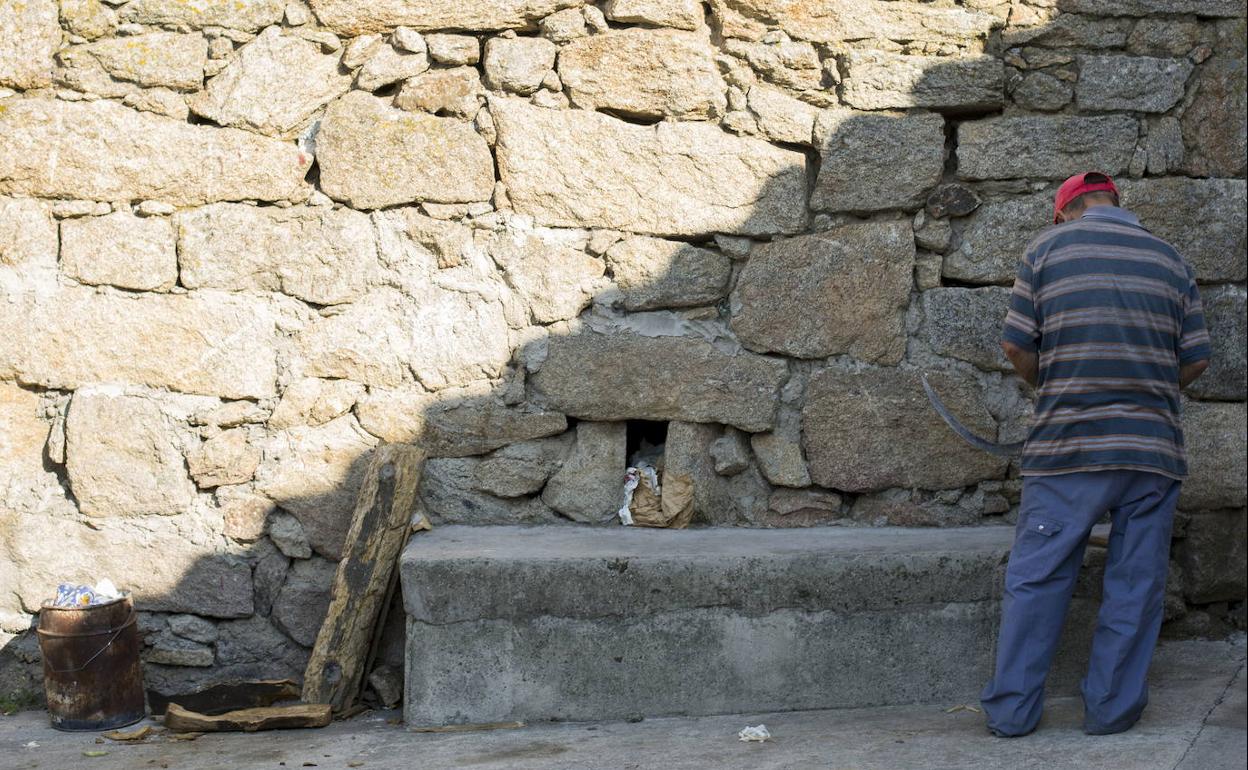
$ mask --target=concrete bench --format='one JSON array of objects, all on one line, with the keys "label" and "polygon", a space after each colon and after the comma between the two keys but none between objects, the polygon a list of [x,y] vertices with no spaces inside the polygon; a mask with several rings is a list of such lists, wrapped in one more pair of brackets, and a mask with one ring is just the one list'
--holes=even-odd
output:
[{"label": "concrete bench", "polygon": [[[1011,528],[917,529],[824,528],[793,530],[704,529],[679,531],[589,527],[446,526],[414,537],[402,556],[401,574],[407,621],[405,718],[414,725],[508,721],[618,719],[636,715],[713,714],[933,702],[972,703],[990,670],[1003,566],[1012,538]],[[1093,602],[1077,600],[1072,622],[1078,646],[1063,657],[1067,685],[1085,658]],[[1099,575],[1085,573],[1083,594],[1094,594]]]}]

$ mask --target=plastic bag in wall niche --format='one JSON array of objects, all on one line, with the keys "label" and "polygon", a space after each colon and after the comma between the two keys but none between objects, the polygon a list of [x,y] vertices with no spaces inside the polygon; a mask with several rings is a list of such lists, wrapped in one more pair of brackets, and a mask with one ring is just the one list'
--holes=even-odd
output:
[{"label": "plastic bag in wall niche", "polygon": [[693,486],[691,477],[684,475],[666,474],[661,485],[658,471],[651,466],[631,467],[626,473],[625,490],[625,504],[619,513],[622,524],[656,528],[685,528],[690,524],[693,514]]},{"label": "plastic bag in wall niche", "polygon": [[94,586],[63,583],[58,586],[56,596],[51,604],[57,607],[81,607],[102,604],[120,598],[122,594],[109,579],[105,578],[98,581]]},{"label": "plastic bag in wall niche", "polygon": [[661,506],[660,499],[662,491],[658,473],[653,467],[641,466],[635,469],[640,472],[641,478],[631,502],[630,509],[634,523],[643,526],[648,526],[644,522],[653,520],[657,516],[661,516]]}]

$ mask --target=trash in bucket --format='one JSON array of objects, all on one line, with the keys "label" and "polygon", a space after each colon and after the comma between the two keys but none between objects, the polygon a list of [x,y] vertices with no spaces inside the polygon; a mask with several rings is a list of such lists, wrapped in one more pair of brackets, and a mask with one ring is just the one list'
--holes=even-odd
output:
[{"label": "trash in bucket", "polygon": [[106,587],[98,584],[92,592],[97,603],[60,607],[54,602],[45,603],[41,608],[36,631],[43,660],[45,690],[52,727],[60,730],[85,731],[111,730],[135,723],[145,717],[144,692],[139,656],[140,644],[134,607],[128,594],[103,602],[98,589]]},{"label": "trash in bucket", "polygon": [[56,597],[51,603],[57,607],[77,607],[97,605],[118,599],[122,596],[111,580],[106,578],[97,582],[95,586],[62,583],[58,587]]}]

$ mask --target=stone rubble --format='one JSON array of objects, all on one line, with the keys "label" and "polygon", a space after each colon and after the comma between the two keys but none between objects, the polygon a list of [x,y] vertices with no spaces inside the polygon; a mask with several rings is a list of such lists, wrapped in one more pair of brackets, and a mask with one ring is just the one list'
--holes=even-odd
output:
[{"label": "stone rubble", "polygon": [[1029,241],[1035,236],[1037,229],[1033,223],[1052,221],[1052,193],[1046,192],[999,201],[988,201],[977,208],[966,220],[954,242],[953,248],[945,256],[942,273],[946,278],[978,284],[1012,284],[1017,271],[1017,264]]},{"label": "stone rubble", "polygon": [[[157,32],[148,34],[106,39],[66,49],[58,54],[58,60],[61,65],[70,69],[96,66],[113,78],[146,87],[163,86],[179,91],[194,91],[200,89],[203,84],[208,45],[204,38],[198,35]],[[58,73],[58,77],[65,77],[65,73]]]},{"label": "stone rubble", "polygon": [[267,422],[268,427],[273,430],[284,430],[298,426],[316,427],[347,413],[366,392],[366,387],[361,383],[339,379],[320,379],[308,377],[289,384]]},{"label": "stone rubble", "polygon": [[850,225],[821,233],[774,241],[755,250],[741,273],[731,300],[733,309],[732,328],[746,347],[759,352],[774,352],[801,358],[817,358],[846,353],[864,361],[898,364],[905,348],[904,313],[909,300],[914,266],[914,238],[909,222],[881,222]]},{"label": "stone rubble", "polygon": [[17,294],[25,291],[46,293],[55,291],[57,284],[57,265],[58,239],[57,224],[47,206],[34,199],[0,197],[0,292]]},{"label": "stone rubble", "polygon": [[537,524],[551,524],[568,521],[559,516],[538,496],[523,496],[512,498],[504,498],[478,490],[476,482],[476,471],[482,461],[475,457],[434,459],[426,462],[420,490],[420,511],[443,523]]},{"label": "stone rubble", "polygon": [[623,24],[643,24],[687,30],[695,30],[702,26],[704,19],[702,4],[696,0],[607,0],[603,5],[603,14],[611,20]]},{"label": "stone rubble", "polygon": [[427,53],[424,49],[414,52],[399,49],[393,46],[381,46],[361,67],[356,77],[355,86],[366,91],[376,91],[396,82],[416,76],[428,69],[429,65]]},{"label": "stone rubble", "polygon": [[544,324],[574,318],[589,305],[598,289],[603,288],[604,262],[580,250],[545,240],[540,235],[504,233],[499,236],[482,240],[494,261],[501,270],[504,281],[514,290],[517,299],[527,305],[533,323]]},{"label": "stone rubble", "polygon": [[1184,96],[1184,85],[1195,67],[1185,59],[1167,59],[1137,56],[1093,56],[1080,59],[1080,79],[1076,89],[1076,101],[1082,109],[1110,110],[1115,109],[1151,113],[1165,113],[1176,105]]},{"label": "stone rubble", "polygon": [[811,209],[822,211],[869,211],[917,207],[940,179],[944,165],[944,120],[938,114],[889,115],[853,112],[845,110],[827,110],[820,114],[814,127],[816,146],[821,149],[822,160],[810,202]]},{"label": "stone rubble", "polygon": [[776,427],[771,431],[752,434],[750,443],[760,471],[766,480],[777,487],[787,487],[802,488],[811,485],[811,480],[800,442],[800,419],[786,419],[783,411]]},{"label": "stone rubble", "polygon": [[353,416],[345,415],[319,426],[292,428],[276,433],[262,449],[263,458],[256,472],[257,490],[280,503],[282,508],[293,514],[302,525],[313,548],[319,553],[333,559],[340,558],[342,545],[370,451],[378,441],[361,430]]},{"label": "stone rubble", "polygon": [[291,34],[284,34],[278,27],[269,27],[253,40],[240,48],[223,70],[210,79],[205,89],[189,101],[189,107],[196,114],[223,125],[244,128],[272,136],[288,136],[302,128],[304,123],[327,103],[347,91],[350,86],[350,77],[339,72],[339,56],[322,52],[319,45]]},{"label": "stone rubble", "polygon": [[488,455],[474,468],[474,482],[477,489],[504,498],[522,497],[540,492],[554,473],[564,467],[564,461],[575,435],[569,433],[554,437],[512,443]]},{"label": "stone rubble", "polygon": [[[68,102],[41,98],[4,99],[0,113],[0,194],[55,198],[66,197],[111,201],[116,200],[153,199],[184,206],[231,200],[302,201],[311,191],[304,181],[312,159],[297,147],[245,131],[197,126],[125,108],[111,101]],[[49,156],[57,158],[56,165],[43,162]]]},{"label": "stone rubble", "polygon": [[711,45],[705,36],[678,31],[630,28],[578,39],[564,46],[559,54],[559,75],[573,104],[587,110],[610,110],[629,115],[657,118],[667,116],[686,119],[704,119],[722,113],[725,107],[724,85],[716,68]]},{"label": "stone rubble", "polygon": [[278,21],[284,14],[285,0],[207,0],[190,4],[184,0],[130,0],[119,10],[119,18],[122,22],[152,25],[184,26],[193,29],[202,29],[217,27],[244,32],[256,32]]},{"label": "stone rubble", "polygon": [[189,289],[208,288],[280,292],[318,305],[336,305],[360,298],[378,267],[373,225],[366,215],[351,210],[297,207],[279,208],[223,203],[177,213],[173,219],[177,232],[179,278],[181,285]]},{"label": "stone rubble", "polygon": [[166,292],[173,288],[178,278],[178,263],[173,229],[167,217],[139,217],[124,210],[99,217],[86,217],[65,221],[61,226],[61,267],[66,275],[82,283],[92,285],[110,285],[129,290]]},{"label": "stone rubble", "polygon": [[476,36],[439,33],[426,35],[425,40],[429,54],[435,62],[448,65],[476,65],[480,59],[480,44]]},{"label": "stone rubble", "polygon": [[182,450],[187,438],[170,430],[175,424],[156,399],[83,390],[77,391],[71,402],[66,421],[66,465],[70,486],[82,513],[96,517],[180,514],[191,502],[195,491],[187,472]]},{"label": "stone rubble", "polygon": [[[426,200],[449,203],[488,200],[492,194],[494,177],[493,163],[487,143],[468,125],[458,121],[397,110],[376,97],[353,91],[329,105],[317,136],[318,162],[321,168],[321,187],[329,197],[360,209],[373,209]],[[405,169],[403,174],[392,173],[397,166]]]},{"label": "stone rubble", "polygon": [[1096,168],[1114,177],[1125,170],[1134,151],[1138,134],[1138,124],[1135,118],[1123,115],[1104,116],[1004,117],[965,122],[958,127],[959,175],[964,180],[1007,179],[1021,177],[1034,177],[1058,180],[1090,168]]},{"label": "stone rubble", "polygon": [[261,459],[261,452],[249,443],[247,430],[235,428],[220,433],[208,439],[199,447],[188,452],[186,457],[189,473],[200,488],[210,488],[225,485],[245,483],[253,477]]},{"label": "stone rubble", "polygon": [[0,10],[0,88],[34,89],[50,85],[52,78],[53,60],[61,41],[61,33],[58,23],[58,8],[55,0],[31,0],[23,3],[6,3]]},{"label": "stone rubble", "polygon": [[1010,290],[1004,287],[989,286],[977,288],[936,287],[923,293],[921,309],[924,317],[921,336],[935,354],[968,362],[982,370],[1009,372],[1013,369],[1000,350],[1002,323],[1009,308]]},{"label": "stone rubble", "polygon": [[731,273],[730,261],[717,251],[701,248],[679,241],[634,236],[621,239],[608,248],[604,255],[613,278],[623,297],[623,306],[630,311],[712,304],[725,296]]},{"label": "stone rubble", "polygon": [[532,94],[540,87],[546,75],[554,66],[558,48],[550,41],[540,38],[499,37],[490,39],[485,45],[483,61],[484,81],[489,88],[524,95]]},{"label": "stone rubble", "polygon": [[118,25],[117,14],[113,9],[99,0],[60,0],[60,15],[62,23],[70,33],[88,40],[93,40],[113,33]]},{"label": "stone rubble", "polygon": [[582,422],[576,426],[574,443],[566,459],[546,484],[540,499],[554,510],[573,521],[598,524],[611,518],[623,504],[623,479],[626,468],[624,423],[606,423]]},{"label": "stone rubble", "polygon": [[694,519],[705,524],[721,526],[729,525],[766,525],[765,513],[771,489],[757,468],[752,466],[734,474],[725,476],[715,470],[717,463],[712,454],[712,448],[723,436],[723,430],[720,426],[679,421],[675,421],[668,424],[665,458],[665,473],[687,477],[694,483]]},{"label": "stone rubble", "polygon": [[328,608],[329,592],[337,567],[333,562],[320,558],[298,560],[293,564],[279,593],[273,602],[272,617],[275,625],[297,643],[305,647],[312,646]]},{"label": "stone rubble", "polygon": [[[1002,478],[1008,461],[949,440],[949,429],[928,404],[916,371],[878,368],[859,371],[826,370],[812,379],[802,415],[803,442],[813,481],[823,487],[855,493],[911,485],[926,489],[952,489],[986,478]],[[978,383],[964,375],[932,374],[930,381],[949,408],[973,432],[992,438],[997,428]],[[855,431],[838,430],[836,426],[855,425]]]},{"label": "stone rubble", "polygon": [[748,109],[754,114],[759,131],[773,140],[795,144],[812,144],[815,123],[818,117],[818,109],[795,97],[787,95],[784,91],[763,85],[754,85],[749,88],[747,96]]},{"label": "stone rubble", "polygon": [[[186,393],[238,398],[267,398],[276,392],[277,311],[272,303],[260,297],[219,293],[168,294],[152,293],[133,297],[67,287],[43,298],[25,293],[8,296],[5,332],[0,338],[0,375],[28,385],[69,390],[96,382],[127,382]],[[130,331],[125,335],[115,334],[119,323]]]},{"label": "stone rubble", "polygon": [[410,2],[406,0],[375,0],[364,3],[353,0],[309,0],[312,10],[323,24],[344,35],[354,35],[366,32],[374,32],[402,25],[419,30],[456,29],[480,31],[533,28],[538,20],[562,8],[582,5],[584,0],[431,0],[427,2]]},{"label": "stone rubble", "polygon": [[773,426],[775,410],[774,396],[787,376],[787,365],[781,360],[747,353],[729,354],[702,340],[684,337],[647,337],[625,333],[610,335],[588,332],[550,339],[546,361],[530,378],[534,394],[554,409],[578,418],[705,421],[733,425],[746,431],[763,431]]},{"label": "stone rubble", "polygon": [[878,51],[851,51],[847,58],[844,84],[844,100],[853,107],[866,110],[907,108],[914,107],[939,108],[988,109],[1000,106],[1004,99],[1004,75],[1001,61],[991,55],[946,60],[941,58],[901,55]]},{"label": "stone rubble", "polygon": [[473,118],[483,103],[486,93],[477,70],[471,67],[464,66],[447,69],[438,69],[407,79],[394,99],[394,106],[406,110],[421,110],[437,115],[448,115],[463,118]]},{"label": "stone rubble", "polygon": [[897,3],[886,0],[828,0],[816,3],[793,3],[788,0],[711,0],[712,14],[725,35],[745,39],[759,39],[776,27],[796,39],[825,43],[865,39],[901,40],[961,44],[982,39],[989,30],[1000,25],[990,15],[957,7],[945,8],[913,3]]},{"label": "stone rubble", "polygon": [[705,123],[684,122],[639,126],[580,110],[559,111],[536,108],[511,99],[498,99],[489,104],[498,126],[498,168],[515,210],[549,226],[614,228],[655,235],[692,235],[719,230],[756,234],[799,231],[807,219],[800,205],[806,194],[805,162],[800,154],[755,140],[732,136]]},{"label": "stone rubble", "polygon": [[714,462],[714,471],[721,476],[732,476],[746,470],[750,467],[749,446],[745,434],[729,427],[722,436],[711,443],[709,452]]}]

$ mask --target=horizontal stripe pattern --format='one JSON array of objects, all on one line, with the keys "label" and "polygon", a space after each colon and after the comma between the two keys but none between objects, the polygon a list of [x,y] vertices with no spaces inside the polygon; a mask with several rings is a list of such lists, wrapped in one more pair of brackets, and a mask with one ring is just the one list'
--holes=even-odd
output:
[{"label": "horizontal stripe pattern", "polygon": [[1183,280],[1185,276],[1180,264],[1176,263],[1172,255],[1163,255],[1152,249],[1125,245],[1120,246],[1114,253],[1107,253],[1097,244],[1072,244],[1059,255],[1049,260],[1047,264],[1054,269],[1071,261],[1076,263],[1090,261],[1102,272],[1117,272],[1114,268],[1115,264],[1122,261],[1128,261],[1141,265],[1151,265],[1161,277],[1166,276]]},{"label": "horizontal stripe pattern", "polygon": [[1155,347],[1120,343],[1074,343],[1042,352],[1040,359],[1043,366],[1059,361],[1090,360],[1109,358],[1153,363],[1165,365],[1171,363],[1174,358],[1173,351],[1159,349]]},{"label": "horizontal stripe pattern", "polygon": [[1140,311],[1109,307],[1093,307],[1052,313],[1046,321],[1046,326],[1051,332],[1063,329],[1084,326],[1145,329],[1170,335],[1178,334],[1181,328],[1174,317],[1149,311]]},{"label": "horizontal stripe pattern", "polygon": [[1035,293],[1034,300],[1042,303],[1048,300],[1074,293],[1082,293],[1100,290],[1111,292],[1123,291],[1149,294],[1172,302],[1180,300],[1181,292],[1169,283],[1157,279],[1108,274],[1087,273],[1065,277],[1049,283],[1042,289]]},{"label": "horizontal stripe pattern", "polygon": [[1171,246],[1134,223],[1134,217],[1125,211],[1092,209],[1077,221],[1047,228],[1031,242],[1019,266],[1004,326],[1003,339],[1039,355],[1039,376],[1036,405],[1022,459],[1023,475],[1040,475],[1114,469],[1146,470],[1182,480],[1187,472],[1180,413],[1179,370],[1182,365],[1210,357],[1210,342],[1192,269]]},{"label": "horizontal stripe pattern", "polygon": [[1045,422],[1050,425],[1059,425],[1069,423],[1082,424],[1090,421],[1099,423],[1110,418],[1155,421],[1172,428],[1179,428],[1179,419],[1168,411],[1144,408],[1134,404],[1111,404],[1106,406],[1079,408],[1054,408],[1044,414]]}]

